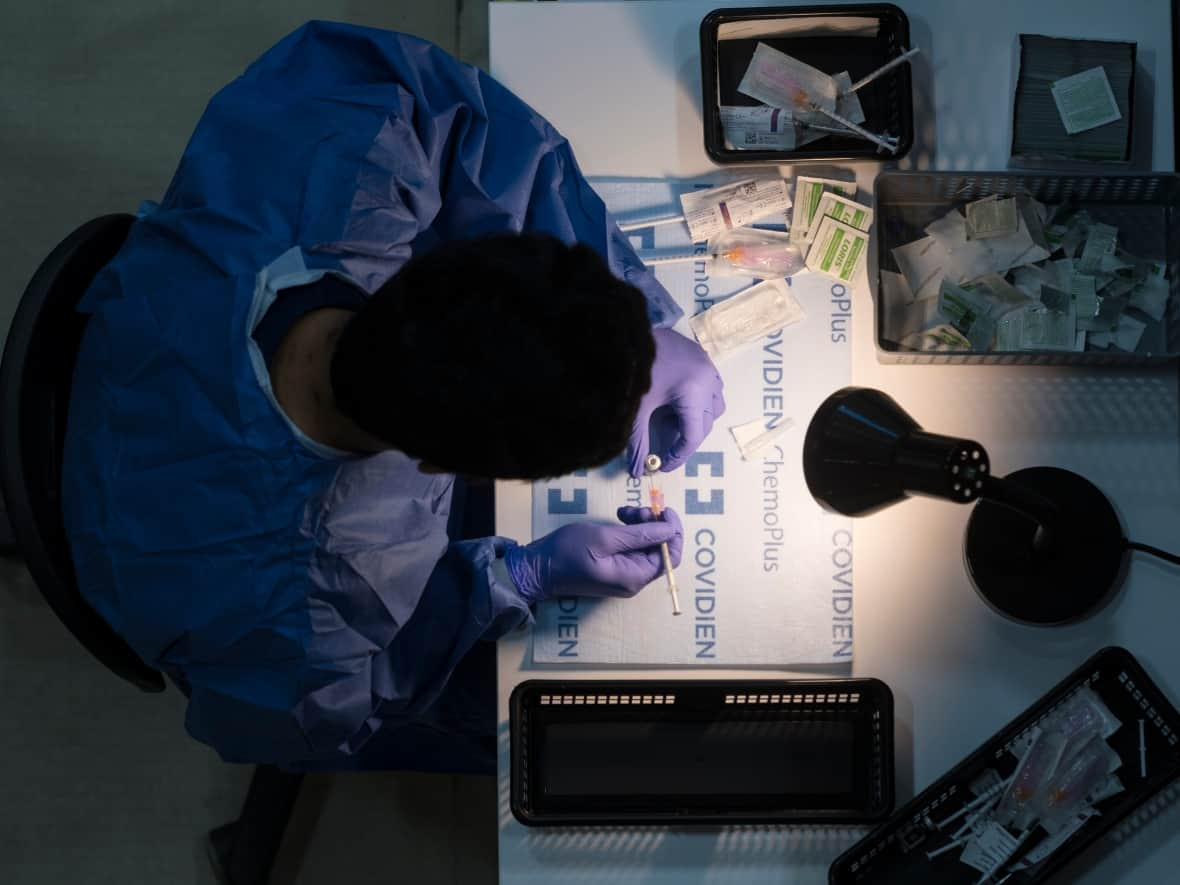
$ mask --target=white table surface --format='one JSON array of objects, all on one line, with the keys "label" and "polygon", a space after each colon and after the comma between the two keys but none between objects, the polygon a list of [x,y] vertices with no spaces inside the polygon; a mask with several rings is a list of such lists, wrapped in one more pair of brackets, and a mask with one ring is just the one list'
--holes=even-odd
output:
[{"label": "white table surface", "polygon": [[[894,690],[898,806],[935,780],[1096,650],[1111,643],[1128,647],[1177,703],[1180,693],[1180,571],[1136,554],[1118,598],[1097,617],[1076,626],[1043,630],[1014,625],[991,613],[975,595],[962,565],[962,537],[969,511],[945,502],[914,499],[855,522],[855,675],[881,678]],[[1180,550],[1180,416],[1175,369],[1123,371],[1027,367],[889,366],[878,364],[873,346],[871,300],[861,295],[854,306],[853,383],[884,389],[929,430],[981,440],[999,473],[1042,464],[1077,470],[1105,491],[1121,514],[1128,537],[1169,549]],[[490,8],[492,72],[569,137],[584,172],[590,176],[686,177],[715,171],[701,144],[698,26],[713,7],[755,5],[734,0],[635,0],[597,3],[493,3]],[[1154,169],[1173,169],[1170,4],[1146,0],[1100,3],[925,0],[902,3],[922,59],[915,72],[915,147],[903,169],[1002,169],[1006,166],[1017,32],[1137,41],[1140,70],[1154,81]],[[499,859],[501,883],[825,883],[828,864],[863,832],[765,828],[688,834],[657,830],[529,830],[513,820],[508,805],[508,697],[514,685],[527,678],[642,677],[652,672],[532,666],[524,633],[502,640],[499,649],[500,760]],[[1175,882],[1180,861],[1180,808],[1174,803],[1127,841],[1103,843],[1059,880],[1094,885]],[[521,540],[531,537],[528,485],[501,482],[497,488],[497,532]],[[684,669],[659,673],[685,678],[739,676],[743,671]],[[853,167],[868,193],[877,165]]]}]

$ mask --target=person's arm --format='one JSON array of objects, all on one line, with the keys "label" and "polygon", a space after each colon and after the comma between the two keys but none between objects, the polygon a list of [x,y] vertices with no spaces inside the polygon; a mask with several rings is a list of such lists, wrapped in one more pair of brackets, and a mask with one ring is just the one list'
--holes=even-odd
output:
[{"label": "person's arm", "polygon": [[[382,727],[414,722],[436,701],[461,658],[480,640],[493,640],[533,618],[528,604],[512,585],[496,578],[497,561],[513,543],[499,537],[452,543],[432,569],[424,589],[394,584],[374,589],[363,564],[344,557],[323,576],[328,584],[313,603],[314,632],[303,638],[296,637],[297,625],[265,625],[240,638],[236,645],[185,663],[182,676],[191,688],[186,727],[193,737],[214,747],[227,761],[297,766],[343,760],[360,752],[370,737]],[[377,645],[380,619],[371,620],[369,610],[379,599],[395,606],[405,601],[408,621],[398,625],[387,644]]]},{"label": "person's arm", "polygon": [[[319,564],[312,609],[313,631],[301,644],[292,640],[299,624],[258,627],[216,657],[186,663],[183,676],[192,687],[186,725],[194,737],[215,747],[227,761],[292,765],[330,762],[363,753],[366,743],[381,728],[409,724],[428,718],[460,662],[477,642],[494,640],[532,620],[531,605],[560,594],[632,596],[662,573],[659,543],[668,542],[673,565],[679,564],[683,541],[679,517],[669,509],[659,520],[646,508],[620,508],[621,525],[571,524],[527,545],[496,537],[450,543],[420,590],[400,572],[374,572],[370,551],[359,549]],[[387,641],[381,639],[384,619],[371,616],[378,599],[383,610],[405,612]],[[374,586],[377,574],[387,574],[386,586]]]}]

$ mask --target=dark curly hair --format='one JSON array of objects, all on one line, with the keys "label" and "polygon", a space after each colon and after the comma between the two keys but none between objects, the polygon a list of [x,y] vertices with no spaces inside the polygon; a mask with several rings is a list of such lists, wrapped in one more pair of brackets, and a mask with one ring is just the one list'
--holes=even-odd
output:
[{"label": "dark curly hair", "polygon": [[331,363],[331,383],[338,408],[364,430],[409,455],[451,472],[480,477],[533,479],[556,476],[607,462],[625,449],[641,397],[649,388],[654,345],[644,297],[637,288],[616,278],[596,251],[582,244],[568,245],[547,235],[520,234],[448,242],[412,259],[373,295],[344,328]]}]

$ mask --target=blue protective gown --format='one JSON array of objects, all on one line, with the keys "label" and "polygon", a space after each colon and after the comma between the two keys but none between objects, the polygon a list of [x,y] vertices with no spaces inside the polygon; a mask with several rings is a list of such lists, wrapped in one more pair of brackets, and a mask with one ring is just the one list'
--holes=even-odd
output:
[{"label": "blue protective gown", "polygon": [[485,728],[494,697],[478,712],[448,680],[473,647],[530,620],[530,612],[513,587],[496,580],[490,565],[512,541],[498,537],[452,543],[446,531],[453,477],[421,474],[415,461],[394,450],[363,458],[325,448],[304,436],[280,411],[252,331],[282,288],[338,273],[370,295],[413,254],[451,238],[511,230],[542,231],[590,244],[647,296],[653,324],[671,325],[680,311],[641,264],[579,172],[567,143],[548,123],[488,76],[416,37],[314,21],[281,41],[210,101],[161,204],[137,219],[121,252],[97,277],[79,308],[90,316],[75,374],[64,462],[63,510],[82,593],[147,662],[168,672],[190,695],[185,726],[229,761],[277,763],[291,767],[420,766],[396,738],[412,723],[459,731]]}]

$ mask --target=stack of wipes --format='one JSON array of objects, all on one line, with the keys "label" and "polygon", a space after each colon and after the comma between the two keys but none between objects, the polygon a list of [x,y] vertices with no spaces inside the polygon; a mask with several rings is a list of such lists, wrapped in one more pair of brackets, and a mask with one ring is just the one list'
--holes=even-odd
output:
[{"label": "stack of wipes", "polygon": [[949,211],[925,228],[926,237],[891,250],[901,274],[882,271],[880,296],[884,311],[884,336],[911,350],[981,352],[1117,350],[1136,352],[1149,325],[1163,320],[1171,290],[1164,263],[1131,254],[1119,246],[1120,231],[1075,208],[1046,206],[1026,195],[994,195]]}]

